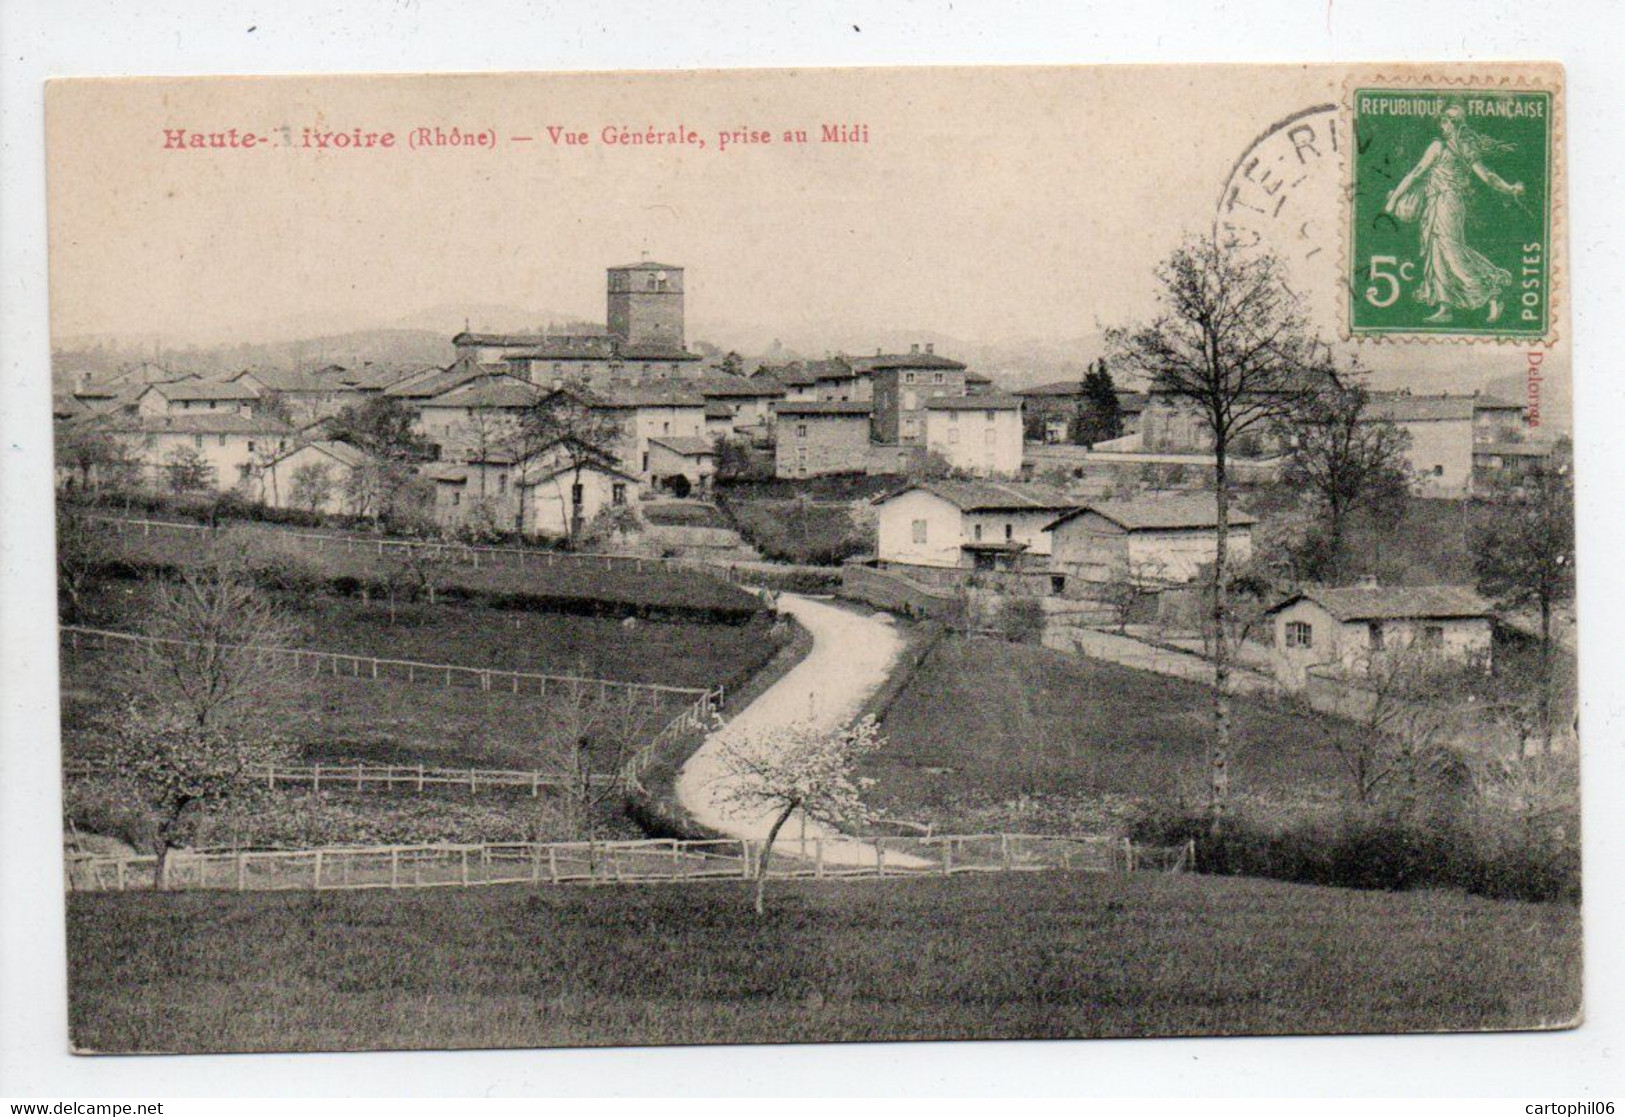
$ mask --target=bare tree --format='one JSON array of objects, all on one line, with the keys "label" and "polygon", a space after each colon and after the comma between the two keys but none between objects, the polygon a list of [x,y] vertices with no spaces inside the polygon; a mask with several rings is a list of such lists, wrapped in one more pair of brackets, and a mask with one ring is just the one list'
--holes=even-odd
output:
[{"label": "bare tree", "polygon": [[113,782],[144,808],[152,818],[155,864],[154,889],[168,888],[169,855],[174,846],[183,842],[205,810],[255,793],[254,773],[289,758],[289,747],[273,740],[256,740],[192,718],[180,709],[152,711],[133,704],[113,727],[109,764]]},{"label": "bare tree", "polygon": [[1567,455],[1555,453],[1548,464],[1516,483],[1499,486],[1493,493],[1490,518],[1475,540],[1475,567],[1479,589],[1509,611],[1534,609],[1538,617],[1538,645],[1540,657],[1539,720],[1544,752],[1551,752],[1554,721],[1553,698],[1556,688],[1553,626],[1554,612],[1559,605],[1572,600],[1575,592],[1573,483]]},{"label": "bare tree", "polygon": [[168,706],[201,729],[244,724],[267,709],[269,699],[294,687],[297,673],[291,656],[271,650],[294,645],[298,630],[293,621],[252,582],[243,553],[228,540],[218,540],[201,562],[183,567],[174,578],[151,581],[152,598],[141,633],[148,638],[137,655],[132,685],[151,704]]},{"label": "bare tree", "polygon": [[1343,386],[1306,394],[1293,419],[1294,440],[1283,479],[1288,484],[1311,495],[1320,509],[1328,576],[1335,582],[1341,578],[1346,526],[1351,515],[1362,509],[1373,512],[1392,523],[1403,513],[1409,482],[1405,453],[1410,441],[1409,434],[1371,412],[1369,392],[1345,378]]},{"label": "bare tree", "polygon": [[872,781],[855,774],[858,760],[884,744],[872,716],[848,728],[828,731],[805,721],[724,737],[719,757],[721,764],[719,804],[749,813],[768,812],[774,817],[755,866],[755,912],[765,912],[765,885],[772,848],[784,824],[798,811],[811,820],[834,826],[861,823],[870,817],[860,794]]},{"label": "bare tree", "polygon": [[[522,415],[520,421],[520,441],[526,461],[545,450],[552,451],[571,479],[569,486],[560,486],[561,501],[581,487],[583,471],[590,466],[615,461],[628,433],[626,425],[616,412],[601,405],[600,401],[579,389],[561,389],[540,397]],[[569,541],[573,544],[583,524],[582,507],[571,500],[563,515]],[[524,533],[523,513],[524,502],[521,498],[519,532]]]},{"label": "bare tree", "polygon": [[58,603],[64,620],[74,621],[83,615],[86,593],[101,569],[115,554],[114,548],[110,546],[106,530],[82,513],[59,504],[56,511],[56,546]]},{"label": "bare tree", "polygon": [[1148,324],[1107,334],[1116,365],[1142,373],[1153,386],[1189,404],[1212,438],[1212,483],[1217,503],[1215,557],[1209,586],[1213,629],[1218,634],[1213,655],[1213,725],[1209,756],[1210,832],[1221,835],[1229,796],[1229,759],[1231,751],[1230,653],[1223,635],[1228,625],[1230,456],[1241,440],[1291,413],[1311,386],[1330,377],[1329,357],[1310,334],[1298,299],[1288,287],[1284,267],[1273,254],[1246,254],[1233,244],[1209,237],[1189,240],[1157,269],[1161,313]]},{"label": "bare tree", "polygon": [[1160,588],[1167,585],[1165,564],[1159,560],[1152,559],[1126,562],[1113,568],[1108,579],[1099,590],[1099,599],[1110,608],[1119,632],[1123,634],[1129,621],[1142,602],[1156,595]]},{"label": "bare tree", "polygon": [[[637,687],[606,687],[583,676],[561,686],[550,686],[546,715],[539,727],[539,744],[543,766],[563,773],[567,779],[564,791],[574,834],[591,839],[596,835],[597,820],[607,805],[618,802],[628,792],[627,769],[632,760],[657,734],[671,713],[668,707]],[[577,676],[586,675],[585,665],[577,668]]]}]

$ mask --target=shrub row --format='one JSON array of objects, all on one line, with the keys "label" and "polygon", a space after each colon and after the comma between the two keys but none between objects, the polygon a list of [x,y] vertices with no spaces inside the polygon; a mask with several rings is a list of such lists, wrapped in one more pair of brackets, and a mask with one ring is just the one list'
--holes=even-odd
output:
[{"label": "shrub row", "polygon": [[1199,872],[1241,875],[1347,888],[1402,891],[1423,888],[1455,889],[1496,899],[1579,903],[1581,888],[1579,851],[1575,842],[1526,831],[1514,832],[1510,824],[1479,818],[1438,813],[1419,817],[1400,817],[1390,812],[1352,806],[1323,818],[1298,820],[1286,825],[1268,825],[1241,814],[1228,818],[1221,838],[1211,838],[1205,815],[1177,808],[1149,810],[1139,819],[1132,837],[1148,844],[1173,845],[1195,840]]}]

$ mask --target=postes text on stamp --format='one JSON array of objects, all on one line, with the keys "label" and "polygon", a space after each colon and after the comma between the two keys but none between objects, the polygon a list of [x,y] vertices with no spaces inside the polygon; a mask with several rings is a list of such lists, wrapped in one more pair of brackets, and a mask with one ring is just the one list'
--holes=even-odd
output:
[{"label": "postes text on stamp", "polygon": [[1360,87],[1353,91],[1348,275],[1350,332],[1358,336],[1421,335],[1530,339],[1546,337],[1551,325],[1551,178],[1553,140],[1552,93],[1543,90]]}]

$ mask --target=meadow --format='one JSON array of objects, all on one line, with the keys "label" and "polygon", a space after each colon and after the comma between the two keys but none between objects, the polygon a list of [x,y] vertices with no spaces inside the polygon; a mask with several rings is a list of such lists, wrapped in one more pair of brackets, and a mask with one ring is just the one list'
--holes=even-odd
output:
[{"label": "meadow", "polygon": [[1528,905],[1441,893],[1364,893],[1244,879],[1039,873],[983,877],[773,885],[765,918],[751,914],[746,881],[669,886],[453,889],[419,893],[73,894],[68,899],[71,1030],[79,1050],[177,1052],[682,1043],[737,1043],[1476,1030],[1565,1026],[1579,1014],[1579,912],[1563,905]]}]

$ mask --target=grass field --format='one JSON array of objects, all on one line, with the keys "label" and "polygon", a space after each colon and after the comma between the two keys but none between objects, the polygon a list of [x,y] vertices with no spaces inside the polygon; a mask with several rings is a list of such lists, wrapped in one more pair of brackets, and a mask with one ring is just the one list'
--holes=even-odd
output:
[{"label": "grass field", "polygon": [[837,565],[845,559],[874,549],[873,533],[859,527],[846,503],[823,503],[795,500],[751,500],[729,497],[725,507],[741,536],[769,560],[798,564]]},{"label": "grass field", "polygon": [[[758,598],[722,580],[689,570],[668,568],[652,562],[640,566],[585,556],[565,556],[547,566],[541,554],[529,566],[512,563],[449,566],[438,578],[444,586],[487,596],[524,595],[556,601],[561,609],[694,611],[740,621],[761,609]],[[319,579],[373,580],[395,552],[386,551],[384,557],[363,545],[352,552],[330,545],[319,548],[283,526],[243,521],[228,524],[225,531],[260,552],[292,557]],[[157,531],[150,535],[108,533],[113,555],[129,563],[179,565],[195,561],[209,537],[197,531]],[[376,538],[359,537],[363,543],[376,543]]]},{"label": "grass field", "polygon": [[[1024,795],[1080,798],[1098,805],[1144,797],[1203,799],[1212,692],[1194,683],[1037,647],[955,636],[938,644],[890,708],[881,726],[888,746],[865,760],[866,773],[878,781],[871,797],[892,815],[956,827],[1013,823],[997,817],[1004,806]],[[1238,697],[1233,702],[1235,746],[1231,767],[1232,785],[1238,794],[1318,794],[1336,789],[1340,778],[1335,758],[1320,730],[1261,701]],[[1323,724],[1345,733],[1353,727],[1327,720]]]},{"label": "grass field", "polygon": [[81,1050],[173,1052],[674,1043],[1464,1030],[1562,1025],[1577,1015],[1581,939],[1575,908],[1495,902],[1448,894],[1360,893],[1239,879],[1033,875],[774,886],[765,919],[751,914],[745,882],[669,887],[445,890],[431,893],[77,894],[69,897],[70,1018],[74,1042]]},{"label": "grass field", "polygon": [[[486,607],[470,603],[416,604],[401,606],[393,624],[385,602],[351,597],[287,594],[279,600],[305,631],[305,647],[380,657],[604,678],[702,688],[724,684],[751,671],[774,652],[759,621],[744,625],[709,624],[687,621],[629,620]],[[88,600],[93,623],[129,631],[139,624],[150,589],[132,578],[105,581]]]}]

